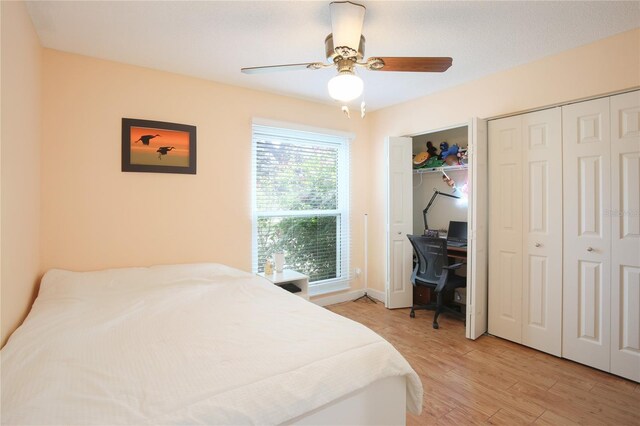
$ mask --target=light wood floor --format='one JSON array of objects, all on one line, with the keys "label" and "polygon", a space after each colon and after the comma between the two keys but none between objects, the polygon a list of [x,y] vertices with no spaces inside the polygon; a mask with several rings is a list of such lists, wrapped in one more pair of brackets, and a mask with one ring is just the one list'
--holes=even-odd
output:
[{"label": "light wood floor", "polygon": [[434,330],[431,326],[433,311],[416,311],[416,319],[409,318],[409,309],[386,310],[381,303],[375,304],[366,300],[355,302],[348,302],[327,307],[332,311],[368,326],[395,346],[404,356],[420,376],[424,389],[423,411],[421,416],[408,414],[407,425],[453,424],[457,425],[476,424],[495,424],[514,425],[518,424],[559,425],[587,424],[592,425],[640,425],[640,384],[566,360],[549,355],[491,336],[483,336],[475,341],[465,339],[463,322],[440,316],[440,329]]}]

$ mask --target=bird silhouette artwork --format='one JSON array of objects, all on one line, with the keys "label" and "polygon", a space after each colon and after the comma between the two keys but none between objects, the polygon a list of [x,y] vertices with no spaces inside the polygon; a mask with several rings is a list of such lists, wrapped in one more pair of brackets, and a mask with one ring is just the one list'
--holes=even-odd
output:
[{"label": "bird silhouette artwork", "polygon": [[161,147],[155,152],[159,152],[158,157],[161,161],[163,155],[167,155],[168,152],[176,148],[172,146],[173,147]]},{"label": "bird silhouette artwork", "polygon": [[143,145],[149,145],[151,140],[152,139],[156,137],[161,137],[161,135],[157,134],[155,135],[143,135],[137,140],[133,142],[136,143],[140,141],[141,141]]}]

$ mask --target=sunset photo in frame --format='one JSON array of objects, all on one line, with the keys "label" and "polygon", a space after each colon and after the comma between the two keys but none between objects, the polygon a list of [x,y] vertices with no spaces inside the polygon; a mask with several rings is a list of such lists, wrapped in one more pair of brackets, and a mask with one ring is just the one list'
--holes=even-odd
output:
[{"label": "sunset photo in frame", "polygon": [[138,119],[122,118],[122,172],[145,172],[168,173],[196,174],[196,127],[189,125]]}]

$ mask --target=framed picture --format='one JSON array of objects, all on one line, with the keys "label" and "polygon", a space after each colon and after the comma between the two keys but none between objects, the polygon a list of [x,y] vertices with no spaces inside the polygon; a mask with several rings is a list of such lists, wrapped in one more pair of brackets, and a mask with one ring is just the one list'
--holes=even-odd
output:
[{"label": "framed picture", "polygon": [[138,119],[122,118],[122,172],[145,172],[168,173],[196,174],[196,127],[189,125]]}]

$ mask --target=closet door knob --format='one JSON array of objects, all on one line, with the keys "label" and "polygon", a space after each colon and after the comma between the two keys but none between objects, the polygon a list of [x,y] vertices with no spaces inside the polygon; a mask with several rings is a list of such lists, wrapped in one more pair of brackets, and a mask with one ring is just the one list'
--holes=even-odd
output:
[{"label": "closet door knob", "polygon": [[540,247],[543,245],[541,243],[537,243],[536,242],[535,247]]},{"label": "closet door knob", "polygon": [[588,252],[592,252],[594,249],[592,247],[588,247],[587,250]]}]

